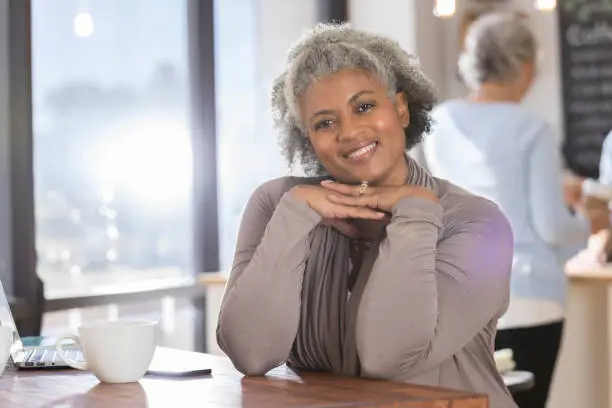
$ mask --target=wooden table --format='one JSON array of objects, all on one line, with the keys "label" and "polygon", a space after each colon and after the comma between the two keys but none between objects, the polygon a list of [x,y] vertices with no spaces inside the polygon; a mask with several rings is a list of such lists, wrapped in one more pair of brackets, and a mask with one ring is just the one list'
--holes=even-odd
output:
[{"label": "wooden table", "polygon": [[0,378],[0,408],[75,408],[90,407],[94,408],[181,407],[247,407],[251,408],[296,407],[339,408],[357,407],[434,408],[488,408],[487,396],[450,390],[398,383],[343,377],[320,373],[304,373],[299,375],[285,367],[274,369],[267,377],[249,378],[240,375],[226,358],[191,352],[159,348],[153,364],[159,366],[169,362],[193,364],[199,362],[212,368],[214,374],[197,378],[175,379],[146,376],[138,383],[115,385],[101,384],[91,373],[69,370],[39,371],[31,372],[8,370]]}]

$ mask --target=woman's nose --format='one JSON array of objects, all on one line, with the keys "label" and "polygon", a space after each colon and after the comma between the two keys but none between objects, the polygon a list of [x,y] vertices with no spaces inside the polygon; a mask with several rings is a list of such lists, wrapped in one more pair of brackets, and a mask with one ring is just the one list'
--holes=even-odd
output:
[{"label": "woman's nose", "polygon": [[363,124],[356,120],[352,119],[346,119],[341,122],[339,137],[339,142],[350,142],[356,140],[363,139],[366,129]]}]

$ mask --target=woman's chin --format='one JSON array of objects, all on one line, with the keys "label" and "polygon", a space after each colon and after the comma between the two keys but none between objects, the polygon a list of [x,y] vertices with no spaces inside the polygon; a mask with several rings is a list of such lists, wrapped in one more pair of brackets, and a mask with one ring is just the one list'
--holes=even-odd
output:
[{"label": "woman's chin", "polygon": [[356,183],[360,183],[364,181],[368,182],[368,184],[373,185],[380,184],[385,177],[385,175],[388,171],[387,167],[379,166],[368,166],[368,168],[364,168],[359,171],[352,173],[352,178]]},{"label": "woman's chin", "polygon": [[359,184],[365,181],[372,185],[378,184],[384,177],[384,174],[388,172],[388,166],[372,161],[367,166],[361,165],[362,166],[347,165],[344,163],[337,167],[337,171],[330,171],[331,176],[338,181],[345,184]]},{"label": "woman's chin", "polygon": [[380,180],[380,176],[370,173],[361,172],[357,173],[348,174],[336,179],[345,184],[351,184],[356,185],[360,184],[365,181],[370,185],[376,185],[379,180]]}]

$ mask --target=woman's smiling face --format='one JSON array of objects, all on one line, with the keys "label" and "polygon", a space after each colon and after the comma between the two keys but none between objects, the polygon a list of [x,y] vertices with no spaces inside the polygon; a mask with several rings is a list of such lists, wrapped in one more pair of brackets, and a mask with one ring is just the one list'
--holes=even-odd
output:
[{"label": "woman's smiling face", "polygon": [[404,130],[408,126],[410,117],[404,93],[399,93],[390,98],[388,90],[375,76],[356,69],[345,69],[336,73],[325,76],[312,83],[300,100],[301,113],[308,136],[321,163],[332,176],[342,182],[351,183],[366,181],[371,184],[386,185],[398,185],[403,183],[407,175],[407,168],[405,157],[406,140]]}]

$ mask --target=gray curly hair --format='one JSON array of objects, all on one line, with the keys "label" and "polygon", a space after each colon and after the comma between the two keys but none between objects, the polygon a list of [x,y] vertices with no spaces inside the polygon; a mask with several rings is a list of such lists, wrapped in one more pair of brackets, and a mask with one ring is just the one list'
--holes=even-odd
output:
[{"label": "gray curly hair", "polygon": [[411,119],[409,126],[405,129],[406,148],[409,149],[421,142],[424,133],[429,133],[431,126],[430,112],[436,101],[434,84],[424,74],[416,57],[403,50],[398,43],[388,38],[352,28],[347,23],[339,24],[320,23],[291,48],[287,57],[285,71],[273,82],[272,97],[272,107],[275,123],[280,132],[280,143],[283,154],[291,167],[298,156],[306,175],[319,176],[327,174],[317,157],[300,117],[299,100],[311,84],[319,78],[349,68],[355,68],[375,75],[388,88],[390,97],[399,92],[405,92]]},{"label": "gray curly hair", "polygon": [[514,80],[519,75],[521,63],[534,62],[537,56],[537,45],[535,37],[528,25],[524,16],[512,11],[498,11],[487,13],[477,19],[469,28],[466,35],[463,52],[459,58],[458,65],[460,73],[467,86],[472,89],[477,88],[486,82],[508,83]]}]

